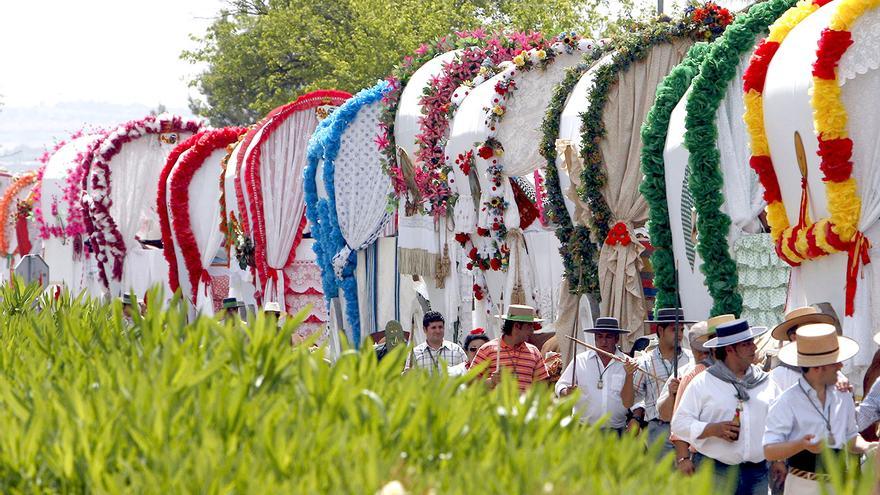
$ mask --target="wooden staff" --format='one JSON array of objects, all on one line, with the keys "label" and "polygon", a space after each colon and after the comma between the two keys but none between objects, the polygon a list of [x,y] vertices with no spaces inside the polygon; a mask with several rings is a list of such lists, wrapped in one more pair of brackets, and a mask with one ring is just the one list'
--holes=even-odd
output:
[{"label": "wooden staff", "polygon": [[[566,337],[579,344],[585,347],[603,355],[617,361],[623,363],[627,361],[613,354],[591,345],[576,338],[566,335]],[[665,381],[656,375],[648,371],[641,368],[642,367],[636,367],[639,371],[655,379],[659,383],[665,383]]]}]

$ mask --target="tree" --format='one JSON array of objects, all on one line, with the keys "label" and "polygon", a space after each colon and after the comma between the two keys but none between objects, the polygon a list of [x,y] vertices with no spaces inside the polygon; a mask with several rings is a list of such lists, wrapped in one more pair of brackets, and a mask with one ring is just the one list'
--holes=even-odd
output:
[{"label": "tree", "polygon": [[189,102],[193,112],[207,118],[215,125],[249,124],[256,121],[272,109],[314,89],[333,88],[355,92],[387,76],[395,65],[425,41],[457,31],[482,27],[488,30],[539,30],[549,34],[568,29],[597,36],[587,26],[603,26],[609,19],[599,11],[602,0],[522,2],[518,0],[353,0],[229,0],[228,7],[202,37],[193,38],[199,43],[198,49],[182,54],[186,60],[208,66],[192,83],[205,98]]}]

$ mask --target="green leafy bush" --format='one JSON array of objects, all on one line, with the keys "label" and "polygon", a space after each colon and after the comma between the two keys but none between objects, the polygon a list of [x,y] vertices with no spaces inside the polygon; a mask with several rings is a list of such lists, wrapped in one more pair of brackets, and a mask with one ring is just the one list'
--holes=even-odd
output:
[{"label": "green leafy bush", "polygon": [[32,305],[38,293],[16,285],[0,290],[4,304],[15,302],[15,312],[5,306],[0,328],[0,493],[373,493],[397,479],[409,493],[713,494],[710,472],[686,479],[672,473],[671,462],[656,463],[635,438],[618,439],[595,428],[579,426],[569,418],[573,398],[559,402],[542,386],[521,397],[511,379],[490,393],[482,385],[467,386],[470,377],[433,377],[417,372],[400,375],[407,349],[396,349],[378,364],[371,351],[345,351],[333,366],[306,346],[290,349],[287,336],[297,321],[289,322],[281,333],[261,318],[249,327],[202,318],[188,325],[182,303],[176,298],[164,310],[152,303],[144,316],[125,323],[119,303],[107,306],[65,294],[57,300],[43,296],[35,309]]}]

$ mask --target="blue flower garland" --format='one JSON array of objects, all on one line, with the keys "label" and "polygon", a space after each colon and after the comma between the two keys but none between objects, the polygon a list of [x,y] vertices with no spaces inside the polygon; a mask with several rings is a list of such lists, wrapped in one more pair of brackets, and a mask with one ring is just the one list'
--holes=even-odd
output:
[{"label": "blue flower garland", "polygon": [[[357,251],[351,248],[340,280],[336,278],[333,265],[333,256],[348,247],[341,232],[336,210],[335,171],[335,160],[339,150],[342,136],[356,117],[362,107],[379,102],[391,87],[387,81],[382,81],[373,87],[362,90],[347,101],[323,121],[310,140],[308,157],[309,161],[304,173],[307,216],[312,225],[312,233],[316,241],[314,248],[322,274],[322,283],[328,305],[333,296],[341,286],[346,302],[346,318],[352,330],[352,343],[359,348],[361,337],[358,301],[358,289],[355,274],[357,259]],[[318,161],[323,158],[323,178],[327,195],[326,199],[318,199],[316,178]]]}]

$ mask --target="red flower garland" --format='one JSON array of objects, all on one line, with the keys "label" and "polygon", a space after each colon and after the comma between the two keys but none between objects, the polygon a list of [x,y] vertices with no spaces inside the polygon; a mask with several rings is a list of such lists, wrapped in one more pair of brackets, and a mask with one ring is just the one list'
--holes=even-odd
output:
[{"label": "red flower garland", "polygon": [[181,155],[194,146],[198,140],[206,131],[204,131],[193,135],[175,147],[168,157],[158,179],[157,210],[159,218],[164,257],[168,265],[170,291],[175,292],[179,289],[178,267],[177,260],[174,250],[174,244],[170,222],[168,214],[167,181],[171,172]]},{"label": "red flower garland", "polygon": [[172,192],[168,205],[170,209],[173,222],[171,226],[176,236],[188,274],[191,287],[192,302],[196,303],[198,299],[198,285],[200,280],[210,283],[210,279],[206,267],[202,265],[201,256],[195,236],[192,230],[192,224],[189,212],[189,202],[190,198],[189,187],[196,172],[203,166],[214,166],[206,161],[215,150],[224,148],[229,145],[236,142],[245,129],[240,127],[229,127],[221,129],[206,131],[199,134],[195,144],[190,148],[188,153],[183,157],[169,186]]},{"label": "red flower garland", "polygon": [[95,253],[100,278],[105,287],[109,287],[109,281],[106,274],[106,265],[112,261],[111,274],[114,280],[121,280],[126,249],[125,244],[115,219],[110,214],[111,201],[110,194],[112,173],[109,164],[124,145],[136,139],[152,134],[175,133],[195,133],[199,131],[201,122],[193,120],[186,121],[177,116],[149,116],[141,120],[128,122],[111,131],[104,139],[95,142],[87,154],[90,158],[83,163],[89,173],[84,174],[85,192],[82,205],[88,213],[86,222],[92,248]]},{"label": "red flower garland", "polygon": [[[303,95],[293,102],[273,110],[271,120],[267,116],[268,121],[252,133],[256,135],[259,131],[259,140],[254,143],[253,150],[246,158],[247,162],[246,178],[249,188],[251,230],[254,240],[256,269],[259,283],[264,286],[269,279],[277,280],[276,269],[269,268],[266,252],[266,243],[264,209],[261,185],[262,181],[260,171],[261,146],[278,127],[293,113],[310,110],[319,106],[331,104],[338,106],[351,97],[351,93],[335,90],[322,90]],[[295,253],[307,221],[303,211],[291,251],[284,266],[289,265],[295,258]],[[286,293],[289,283],[285,277],[285,286],[282,294]],[[241,154],[239,159],[245,158]]]}]

